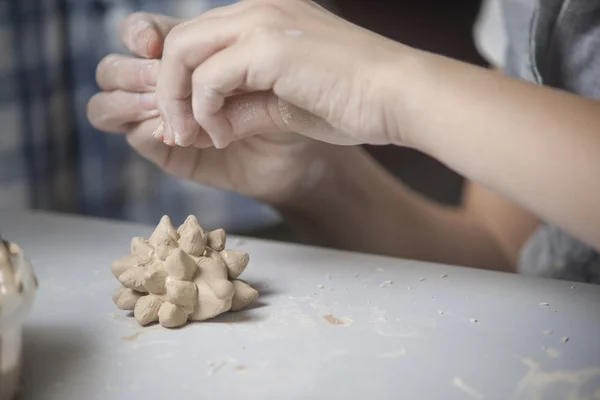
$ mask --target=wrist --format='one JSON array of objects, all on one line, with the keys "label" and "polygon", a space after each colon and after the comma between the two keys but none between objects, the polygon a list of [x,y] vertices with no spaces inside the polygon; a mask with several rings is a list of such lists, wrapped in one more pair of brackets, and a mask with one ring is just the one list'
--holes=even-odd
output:
[{"label": "wrist", "polygon": [[358,146],[329,146],[325,166],[327,173],[308,191],[302,192],[289,201],[277,207],[287,224],[295,233],[299,239],[309,243],[336,248],[370,252],[380,252],[379,243],[373,235],[373,226],[389,222],[390,212],[395,206],[394,202],[395,196],[391,195],[398,186],[394,178],[383,169],[365,150]]},{"label": "wrist", "polygon": [[318,143],[313,153],[308,159],[304,167],[305,171],[304,178],[294,193],[276,204],[271,204],[283,213],[294,214],[312,215],[317,216],[327,212],[326,210],[331,204],[338,201],[341,194],[349,190],[353,186],[347,175],[351,175],[356,161],[362,157],[362,149],[357,146],[340,146],[323,143]]},{"label": "wrist", "polygon": [[433,65],[432,60],[436,56],[395,42],[396,48],[387,56],[388,61],[383,63],[377,63],[373,76],[375,76],[377,88],[382,94],[382,113],[385,123],[389,144],[417,149],[423,151],[422,145],[423,141],[421,135],[415,127],[418,122],[417,118],[429,112],[429,105],[422,102],[423,93],[429,90],[427,81]]}]

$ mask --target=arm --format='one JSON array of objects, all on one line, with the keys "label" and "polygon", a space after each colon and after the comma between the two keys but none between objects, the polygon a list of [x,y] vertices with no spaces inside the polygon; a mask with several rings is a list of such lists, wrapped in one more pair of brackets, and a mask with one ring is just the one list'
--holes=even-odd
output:
[{"label": "arm", "polygon": [[362,148],[332,147],[327,159],[327,170],[332,171],[301,196],[296,197],[293,202],[280,207],[283,216],[293,229],[317,243],[340,248],[415,259],[514,272],[514,267],[521,245],[535,227],[535,219],[494,195],[476,186],[471,186],[466,195],[465,207],[459,208],[442,206],[432,202],[410,191],[380,166]]},{"label": "arm", "polygon": [[557,90],[538,86],[506,77],[491,71],[434,55],[402,48],[399,53],[398,62],[385,72],[388,86],[395,85],[388,93],[387,119],[398,143],[408,144],[438,159],[465,176],[503,195],[545,220],[560,226],[574,236],[600,250],[600,186],[598,182],[600,174],[600,103]]}]

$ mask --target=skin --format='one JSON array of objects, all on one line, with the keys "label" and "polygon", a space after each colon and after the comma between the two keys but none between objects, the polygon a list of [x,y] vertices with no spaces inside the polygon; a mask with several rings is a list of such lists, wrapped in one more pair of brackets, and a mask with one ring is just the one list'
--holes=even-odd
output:
[{"label": "skin", "polygon": [[[318,244],[375,253],[514,272],[519,250],[542,219],[553,223],[600,250],[600,189],[593,171],[600,171],[600,137],[594,128],[600,125],[599,103],[567,93],[514,80],[497,73],[404,46],[344,21],[309,1],[245,0],[228,7],[218,8],[184,23],[136,13],[125,21],[121,34],[126,45],[140,57],[162,59],[150,61],[156,68],[141,68],[149,60],[128,58],[126,62],[103,61],[98,68],[99,84],[105,90],[90,100],[88,116],[93,125],[105,131],[124,132],[133,148],[172,174],[260,199],[278,208],[296,231]],[[340,146],[358,143],[408,145],[440,160],[469,179],[462,207],[450,208],[433,203],[410,191],[389,174],[357,146]],[[140,19],[155,27],[139,31]]]}]

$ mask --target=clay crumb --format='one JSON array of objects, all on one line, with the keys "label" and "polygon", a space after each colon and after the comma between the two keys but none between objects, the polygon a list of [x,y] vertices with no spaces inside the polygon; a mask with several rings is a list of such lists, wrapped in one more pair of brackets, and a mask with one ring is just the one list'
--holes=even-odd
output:
[{"label": "clay crumb", "polygon": [[544,347],[543,350],[545,351],[549,358],[555,358],[559,356],[561,354],[557,349],[549,347],[549,348]]},{"label": "clay crumb", "polygon": [[320,284],[318,286],[319,289],[324,289],[324,285]]},{"label": "clay crumb", "polygon": [[458,377],[454,377],[452,381],[452,384],[459,389],[469,396],[474,399],[482,399],[485,397],[479,391],[471,387],[462,379]]},{"label": "clay crumb", "polygon": [[575,289],[575,288],[574,284],[573,286],[570,286],[571,291],[572,290]]},{"label": "clay crumb", "polygon": [[138,331],[140,332],[136,332],[133,334],[122,337],[121,340],[126,341],[132,341],[136,340],[139,336],[143,334],[145,332]]},{"label": "clay crumb", "polygon": [[246,367],[242,365],[236,365],[234,368],[235,371],[240,373],[245,371],[246,369]]},{"label": "clay crumb", "polygon": [[227,362],[223,361],[219,363],[212,362],[208,362],[207,365],[209,368],[208,373],[207,371],[208,376],[211,376],[217,373],[220,369],[224,367],[226,363]]},{"label": "clay crumb", "polygon": [[449,276],[446,274],[442,274],[441,273],[440,278],[444,279],[442,278],[446,278]]},{"label": "clay crumb", "polygon": [[425,278],[421,278],[420,277],[419,282],[423,282],[427,280]]},{"label": "clay crumb", "polygon": [[571,339],[568,337],[564,337],[562,339],[561,337],[561,341],[564,343],[566,343]]},{"label": "clay crumb", "polygon": [[339,319],[330,314],[327,314],[322,317],[330,324],[333,325],[337,325],[346,326],[350,325],[351,321],[350,319],[346,318]]},{"label": "clay crumb", "polygon": [[445,313],[441,310],[437,310],[437,311],[439,315],[443,315]]},{"label": "clay crumb", "polygon": [[548,307],[551,305],[547,302],[540,302],[539,305],[544,307]]},{"label": "clay crumb", "polygon": [[433,299],[434,299],[434,296],[431,296],[428,298]]},{"label": "clay crumb", "polygon": [[547,335],[552,335],[553,333],[553,331],[549,330],[546,330],[542,331],[542,334]]},{"label": "clay crumb", "polygon": [[478,324],[478,320],[474,318],[471,318],[469,321],[472,323],[476,324],[477,322]]}]

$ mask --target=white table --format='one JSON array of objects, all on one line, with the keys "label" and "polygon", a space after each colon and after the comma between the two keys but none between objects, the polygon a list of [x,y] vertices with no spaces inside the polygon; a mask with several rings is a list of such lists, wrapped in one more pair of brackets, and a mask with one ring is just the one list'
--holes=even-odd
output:
[{"label": "white table", "polygon": [[152,227],[38,213],[0,213],[1,233],[22,245],[33,262],[41,285],[25,330],[24,399],[190,399],[235,398],[480,399],[563,399],[574,393],[585,399],[600,395],[600,287],[481,271],[256,240],[231,238],[227,247],[248,250],[252,261],[243,276],[259,289],[262,296],[251,310],[222,315],[213,321],[193,324],[179,330],[169,330],[156,326],[141,329],[132,318],[112,305],[111,294],[118,283],[108,269],[112,259],[127,253],[131,236],[151,234]]}]

